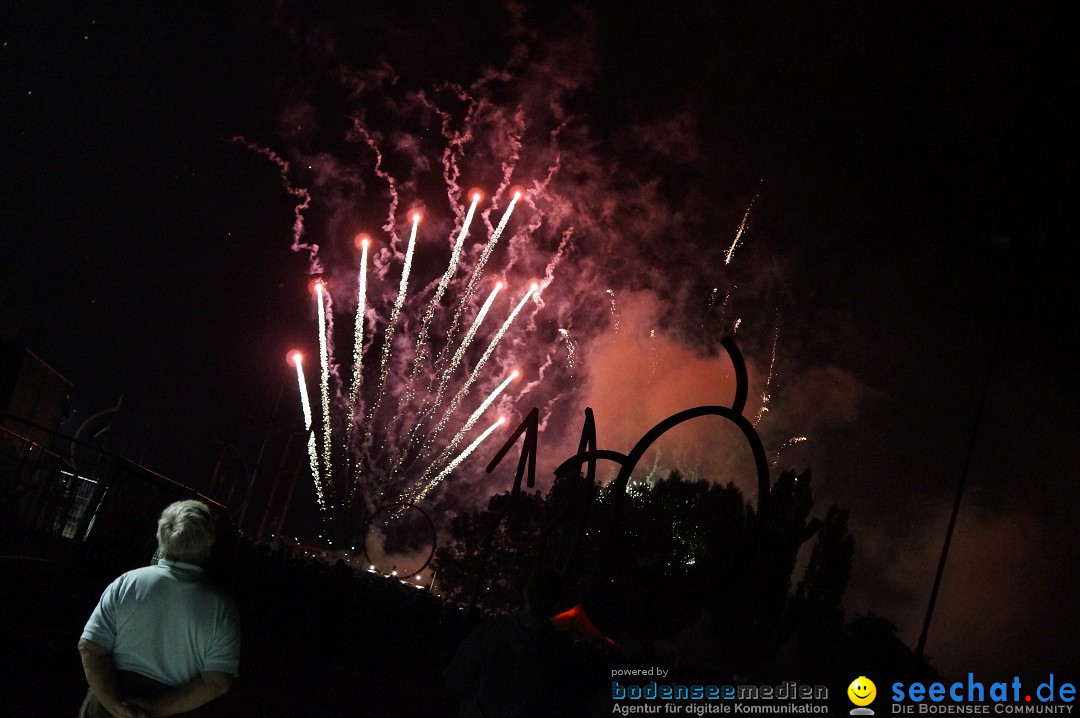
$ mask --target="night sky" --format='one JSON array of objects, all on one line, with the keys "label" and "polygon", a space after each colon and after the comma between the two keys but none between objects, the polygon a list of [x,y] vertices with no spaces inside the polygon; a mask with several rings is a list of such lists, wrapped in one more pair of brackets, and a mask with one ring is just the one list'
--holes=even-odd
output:
[{"label": "night sky", "polygon": [[[930,8],[839,1],[830,3],[619,3],[603,9],[556,3],[280,3],[259,8],[240,3],[149,4],[8,2],[0,13],[1,141],[0,338],[29,348],[74,382],[70,426],[125,397],[108,446],[184,483],[204,486],[225,441],[252,458],[269,422],[300,424],[294,374],[283,358],[295,346],[315,356],[315,312],[307,291],[312,253],[331,281],[340,357],[347,357],[356,232],[371,231],[380,250],[372,311],[379,336],[396,289],[411,208],[425,211],[412,286],[429,289],[445,268],[455,224],[442,171],[441,111],[462,140],[460,190],[479,185],[490,197],[516,151],[511,182],[533,189],[487,271],[509,284],[502,317],[532,279],[552,279],[495,356],[486,391],[512,366],[522,368],[527,389],[499,404],[512,419],[539,405],[545,412],[541,465],[545,473],[573,451],[584,407],[595,408],[601,447],[624,451],[655,422],[692,405],[730,402],[732,381],[717,340],[731,323],[752,375],[749,406],[771,458],[792,436],[808,437],[783,451],[777,467],[812,468],[818,513],[835,501],[849,508],[858,552],[846,612],[882,614],[914,646],[987,376],[988,392],[957,532],[927,652],[944,674],[1067,674],[1077,667],[1075,610],[1080,582],[1076,466],[1077,247],[1067,200],[1071,173],[1072,17],[1020,3],[969,3]],[[672,433],[644,465],[752,487],[754,479],[729,427],[704,422]],[[490,446],[427,499],[442,510],[473,506],[505,485],[481,474]],[[379,148],[400,195],[392,232],[384,231],[390,197],[359,127]],[[478,225],[465,254],[469,265],[485,235]],[[724,257],[746,219],[729,265]]]}]

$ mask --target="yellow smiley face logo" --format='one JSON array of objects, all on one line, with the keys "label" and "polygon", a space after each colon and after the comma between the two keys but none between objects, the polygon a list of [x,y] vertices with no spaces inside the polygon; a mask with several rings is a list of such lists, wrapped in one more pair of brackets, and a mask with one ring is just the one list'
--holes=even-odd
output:
[{"label": "yellow smiley face logo", "polygon": [[847,690],[849,698],[854,705],[862,707],[868,705],[873,702],[876,696],[876,686],[872,681],[864,676],[860,676],[851,683]]}]

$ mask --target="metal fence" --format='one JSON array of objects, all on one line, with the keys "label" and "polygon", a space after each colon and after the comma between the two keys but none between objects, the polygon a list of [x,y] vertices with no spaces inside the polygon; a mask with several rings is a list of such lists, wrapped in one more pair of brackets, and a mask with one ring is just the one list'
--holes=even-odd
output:
[{"label": "metal fence", "polygon": [[186,498],[199,498],[219,508],[219,504],[190,488],[115,454],[9,415],[0,416],[0,535],[14,536],[45,535],[80,543],[100,541],[119,546],[141,546],[153,539],[155,522],[162,509],[171,502]]}]

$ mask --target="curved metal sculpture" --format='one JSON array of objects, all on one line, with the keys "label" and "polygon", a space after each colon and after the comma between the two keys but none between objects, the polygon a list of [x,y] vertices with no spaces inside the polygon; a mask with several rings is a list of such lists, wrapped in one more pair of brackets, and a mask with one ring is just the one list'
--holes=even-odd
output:
[{"label": "curved metal sculpture", "polygon": [[395,515],[400,518],[410,509],[415,509],[423,517],[431,531],[431,548],[426,558],[420,567],[407,573],[411,575],[421,573],[433,560],[437,543],[437,534],[434,523],[428,514],[414,503],[396,502],[391,502],[377,509],[368,519],[364,526],[364,533],[363,554],[369,565],[375,565],[367,550],[367,539],[372,525],[377,517],[391,509],[401,510]]},{"label": "curved metal sculpture", "polygon": [[[639,461],[653,444],[669,430],[690,420],[705,416],[718,416],[728,420],[741,430],[753,455],[757,478],[755,524],[759,532],[764,528],[769,512],[769,497],[772,485],[768,461],[762,442],[753,425],[743,414],[748,394],[748,378],[744,358],[730,335],[723,338],[721,343],[729,356],[735,376],[735,392],[731,406],[713,405],[695,407],[677,413],[658,423],[642,436],[628,454],[597,448],[595,420],[591,409],[586,409],[582,434],[576,454],[562,462],[554,472],[556,476],[566,479],[581,476],[582,468],[587,466],[586,479],[590,487],[594,485],[597,461],[612,461],[620,466],[619,473],[610,485],[614,506],[612,540],[625,547],[622,515],[626,492],[631,476]],[[531,489],[535,482],[536,438],[540,409],[534,408],[505,443],[487,467],[488,474],[493,471],[522,434],[526,434],[509,502],[492,524],[485,542],[470,611],[474,609],[479,595],[495,529],[512,508],[520,492],[522,478],[527,475],[527,484]],[[589,516],[587,509],[579,525],[570,554],[562,568],[564,572],[568,567],[582,539]],[[798,545],[810,539],[820,528],[821,520],[813,519],[794,537]],[[623,555],[627,562],[639,574],[643,573],[630,556]]]},{"label": "curved metal sculpture", "polygon": [[595,461],[603,459],[621,464],[620,472],[611,484],[618,517],[621,510],[622,500],[632,472],[646,451],[666,432],[678,425],[695,418],[711,415],[723,417],[735,424],[744,434],[754,456],[758,482],[757,513],[759,517],[766,512],[770,481],[769,466],[763,445],[752,424],[742,414],[748,393],[748,379],[744,359],[730,334],[721,341],[732,363],[736,381],[735,394],[731,407],[719,406],[702,406],[685,410],[675,414],[660,422],[647,432],[635,445],[628,454],[605,450],[582,451],[562,463],[554,472],[559,476],[569,476],[580,472],[582,465],[588,462],[590,474],[595,475]]}]

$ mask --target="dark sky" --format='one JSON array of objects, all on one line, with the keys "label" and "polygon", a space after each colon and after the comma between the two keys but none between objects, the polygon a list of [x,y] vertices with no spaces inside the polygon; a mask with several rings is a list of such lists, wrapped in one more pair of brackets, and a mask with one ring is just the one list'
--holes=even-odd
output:
[{"label": "dark sky", "polygon": [[[601,444],[623,451],[652,424],[680,408],[728,400],[730,377],[710,352],[722,323],[743,319],[737,338],[750,366],[754,399],[769,395],[759,430],[771,455],[791,436],[807,436],[783,455],[785,466],[812,467],[819,508],[836,501],[850,508],[858,550],[847,610],[885,615],[913,646],[985,380],[989,388],[958,531],[928,649],[942,671],[1065,672],[1076,668],[1077,629],[1064,629],[1080,589],[1076,464],[1077,251],[1071,213],[1071,17],[1016,2],[921,8],[899,3],[621,3],[604,10],[557,3],[352,3],[282,3],[260,10],[238,3],[139,4],[8,2],[0,13],[0,130],[3,138],[0,338],[27,346],[75,382],[72,422],[125,398],[110,445],[181,481],[203,486],[225,440],[252,461],[282,390],[277,422],[299,422],[294,379],[282,358],[293,345],[313,350],[314,316],[306,290],[310,256],[291,250],[298,197],[287,192],[278,166],[250,147],[266,148],[289,163],[288,185],[311,192],[300,242],[318,244],[326,273],[344,278],[356,230],[380,231],[390,198],[355,124],[371,132],[400,188],[395,261],[384,259],[379,310],[393,298],[410,206],[422,206],[447,232],[418,249],[416,274],[431,283],[445,264],[452,218],[438,172],[444,140],[426,98],[465,128],[457,87],[479,102],[459,184],[493,193],[513,145],[506,128],[521,130],[514,182],[528,185],[557,163],[559,172],[508,230],[514,237],[493,261],[515,302],[526,279],[554,271],[530,330],[510,338],[497,367],[521,363],[534,390],[504,408],[518,415],[534,403],[551,410],[545,467],[559,463],[587,404],[597,410]],[[739,461],[726,459],[729,439],[709,426],[672,436],[655,463],[749,486]],[[463,476],[461,494],[479,501],[491,488]],[[748,225],[729,266],[722,261],[745,216]],[[572,367],[558,328],[569,329],[578,354]],[[449,489],[433,497],[438,506],[456,505]],[[348,317],[347,291],[334,305]]]}]

